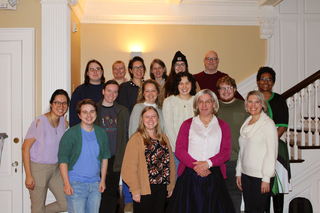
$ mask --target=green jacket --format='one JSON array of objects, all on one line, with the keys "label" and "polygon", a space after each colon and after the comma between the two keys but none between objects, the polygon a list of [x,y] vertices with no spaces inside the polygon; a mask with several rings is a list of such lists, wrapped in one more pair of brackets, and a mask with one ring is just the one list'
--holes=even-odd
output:
[{"label": "green jacket", "polygon": [[[117,146],[114,164],[113,167],[113,171],[116,172],[120,172],[125,151],[128,139],[128,122],[129,116],[128,109],[125,107],[114,102],[115,112],[116,110],[117,116]],[[102,104],[102,99],[98,104],[97,102],[98,109],[97,118],[94,123],[99,126],[102,126],[101,112]]]},{"label": "green jacket", "polygon": [[[58,155],[58,164],[65,163],[68,165],[68,171],[74,170],[73,169],[73,167],[77,161],[81,153],[82,145],[81,123],[77,125],[72,127],[65,132],[60,141]],[[94,129],[99,146],[99,152],[98,159],[100,162],[100,168],[103,159],[107,159],[111,157],[110,152],[109,144],[107,135],[104,129],[96,125],[94,125]]]}]

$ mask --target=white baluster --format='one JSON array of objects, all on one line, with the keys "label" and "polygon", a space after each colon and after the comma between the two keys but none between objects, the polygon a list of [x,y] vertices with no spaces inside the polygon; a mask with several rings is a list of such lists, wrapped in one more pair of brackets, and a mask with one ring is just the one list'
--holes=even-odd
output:
[{"label": "white baluster", "polygon": [[312,137],[311,124],[312,120],[311,115],[311,99],[312,85],[310,85],[312,84],[308,85],[307,89],[308,95],[308,146],[312,146]]},{"label": "white baluster", "polygon": [[298,93],[294,94],[294,99],[293,97],[294,103],[294,147],[293,145],[294,153],[294,160],[298,160],[298,154],[297,137],[297,110],[298,94],[296,94]]},{"label": "white baluster", "polygon": [[318,80],[314,82],[314,109],[315,113],[314,111],[315,120],[314,118],[315,126],[314,137],[315,141],[315,145],[318,146],[319,146],[319,138],[318,123],[319,119],[318,118],[318,100],[317,102],[318,96],[317,98],[318,90],[318,86],[319,80]]},{"label": "white baluster", "polygon": [[[287,130],[286,139],[288,152],[289,158],[290,160],[292,156],[291,155],[290,140],[290,119],[289,120],[289,124]],[[290,112],[291,104],[291,100],[292,98],[291,97],[286,100],[289,111]],[[290,117],[290,113],[289,113],[289,117]]]},{"label": "white baluster", "polygon": [[305,146],[305,139],[304,124],[305,119],[304,116],[304,100],[305,92],[303,88],[300,92],[301,102],[300,101],[301,105],[300,113],[301,115],[301,146]]}]

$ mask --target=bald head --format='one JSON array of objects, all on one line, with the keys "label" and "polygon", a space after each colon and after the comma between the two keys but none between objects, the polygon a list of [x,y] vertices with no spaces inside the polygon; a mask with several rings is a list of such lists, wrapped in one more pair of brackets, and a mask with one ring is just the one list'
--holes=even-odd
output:
[{"label": "bald head", "polygon": [[213,74],[217,71],[219,62],[218,54],[214,51],[210,50],[212,51],[207,52],[204,59],[204,65],[207,73],[209,74]]}]

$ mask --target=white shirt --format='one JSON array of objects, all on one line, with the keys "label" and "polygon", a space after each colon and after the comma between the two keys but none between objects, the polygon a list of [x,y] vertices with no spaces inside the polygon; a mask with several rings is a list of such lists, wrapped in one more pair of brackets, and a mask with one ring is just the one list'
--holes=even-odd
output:
[{"label": "white shirt", "polygon": [[220,148],[222,136],[222,132],[218,122],[218,119],[214,116],[206,128],[198,116],[193,118],[190,128],[189,133],[189,139],[188,152],[195,160],[200,161],[207,161],[210,167],[212,167],[212,162],[208,159],[214,156],[220,152]]}]

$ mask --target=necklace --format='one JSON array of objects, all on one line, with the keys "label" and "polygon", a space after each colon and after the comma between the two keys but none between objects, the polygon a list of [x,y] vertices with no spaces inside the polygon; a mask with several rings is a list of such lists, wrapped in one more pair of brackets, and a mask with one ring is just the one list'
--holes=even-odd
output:
[{"label": "necklace", "polygon": [[55,126],[52,119],[51,112],[50,114],[50,118],[53,126],[55,130],[56,136],[57,134],[57,128],[58,124],[55,128]]}]

